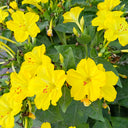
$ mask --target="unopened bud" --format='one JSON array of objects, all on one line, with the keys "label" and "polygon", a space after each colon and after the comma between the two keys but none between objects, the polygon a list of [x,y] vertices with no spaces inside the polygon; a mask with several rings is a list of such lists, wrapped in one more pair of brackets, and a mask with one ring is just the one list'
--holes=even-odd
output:
[{"label": "unopened bud", "polygon": [[82,30],[81,30],[83,33],[84,25],[84,18],[83,15],[80,21],[80,25]]},{"label": "unopened bud", "polygon": [[47,31],[47,35],[50,37],[53,36],[52,29],[48,29]]},{"label": "unopened bud", "polygon": [[64,61],[64,59],[61,53],[59,53],[59,58],[62,65]]},{"label": "unopened bud", "polygon": [[29,113],[28,117],[34,119],[36,118],[34,114],[33,113]]},{"label": "unopened bud", "polygon": [[73,27],[73,32],[78,38],[79,36],[78,32],[75,27]]}]

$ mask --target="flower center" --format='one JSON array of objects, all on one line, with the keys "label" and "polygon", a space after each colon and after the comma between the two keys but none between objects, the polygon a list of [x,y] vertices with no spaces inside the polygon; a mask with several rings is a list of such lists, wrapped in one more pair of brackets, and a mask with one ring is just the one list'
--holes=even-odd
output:
[{"label": "flower center", "polygon": [[48,85],[45,86],[47,87],[43,89],[43,93],[47,93],[48,91]]},{"label": "flower center", "polygon": [[15,90],[15,93],[20,94],[22,91],[21,87],[17,87]]}]

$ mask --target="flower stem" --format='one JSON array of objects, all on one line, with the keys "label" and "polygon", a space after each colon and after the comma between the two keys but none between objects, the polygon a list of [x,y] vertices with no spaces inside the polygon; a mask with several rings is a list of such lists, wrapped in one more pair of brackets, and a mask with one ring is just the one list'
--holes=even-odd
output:
[{"label": "flower stem", "polygon": [[87,60],[88,56],[88,49],[87,44],[83,45],[85,46],[86,58]]},{"label": "flower stem", "polygon": [[16,44],[16,42],[5,37],[1,36],[0,35],[0,39],[6,40],[12,43]]},{"label": "flower stem", "polygon": [[105,45],[104,48],[106,48],[110,42],[109,40]]}]

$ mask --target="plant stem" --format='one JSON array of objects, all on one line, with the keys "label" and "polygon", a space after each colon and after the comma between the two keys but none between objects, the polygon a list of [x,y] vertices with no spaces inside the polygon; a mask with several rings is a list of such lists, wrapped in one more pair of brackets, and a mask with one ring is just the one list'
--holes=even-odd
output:
[{"label": "plant stem", "polygon": [[105,49],[107,47],[110,42],[109,40],[104,47]]},{"label": "plant stem", "polygon": [[0,35],[0,39],[6,40],[12,43],[16,44],[16,42],[5,37],[1,36]]},{"label": "plant stem", "polygon": [[88,56],[88,49],[87,44],[83,45],[85,46],[86,58],[87,60]]}]

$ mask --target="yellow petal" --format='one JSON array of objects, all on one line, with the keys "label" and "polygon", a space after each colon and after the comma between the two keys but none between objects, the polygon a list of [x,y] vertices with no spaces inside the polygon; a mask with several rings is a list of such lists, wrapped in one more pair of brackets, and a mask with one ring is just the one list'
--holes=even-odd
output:
[{"label": "yellow petal", "polygon": [[112,86],[106,86],[108,85],[104,86],[101,88],[101,96],[106,100],[110,102],[114,101],[116,98],[117,93],[114,87]]},{"label": "yellow petal", "polygon": [[106,74],[106,85],[111,86],[112,85],[116,85],[118,81],[119,77],[118,79],[118,75],[117,77],[112,71],[107,71]]},{"label": "yellow petal", "polygon": [[28,32],[21,30],[17,30],[15,31],[14,32],[14,36],[17,42],[23,42],[27,39],[28,39],[29,34],[28,33]]},{"label": "yellow petal", "polygon": [[44,122],[41,126],[41,128],[51,128],[51,124],[48,122]]},{"label": "yellow petal", "polygon": [[51,95],[48,94],[50,93],[41,93],[43,92],[39,93],[40,94],[36,95],[35,101],[34,99],[35,104],[38,109],[42,109],[44,111],[48,109],[50,105]]}]

